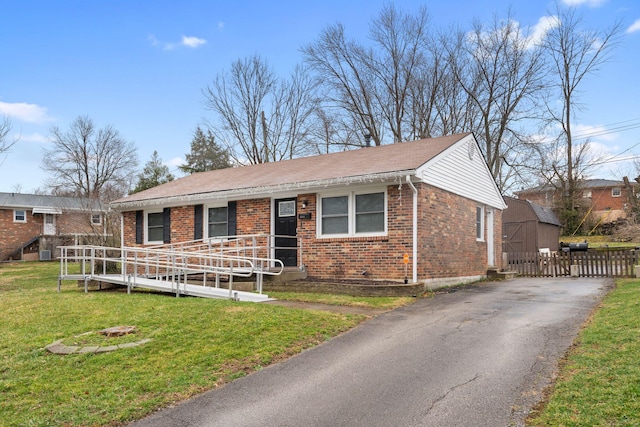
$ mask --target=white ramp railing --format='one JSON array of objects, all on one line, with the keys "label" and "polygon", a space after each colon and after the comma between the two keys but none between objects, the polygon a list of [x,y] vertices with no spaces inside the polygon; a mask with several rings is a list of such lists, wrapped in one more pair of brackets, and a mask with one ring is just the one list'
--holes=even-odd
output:
[{"label": "white ramp railing", "polygon": [[[280,275],[285,267],[280,260],[260,256],[258,248],[244,247],[242,251],[220,250],[210,242],[197,244],[187,244],[146,248],[130,247],[118,248],[88,245],[68,246],[60,247],[60,275],[58,279],[58,291],[62,280],[84,280],[86,293],[90,279],[125,284],[130,292],[132,287],[148,285],[150,280],[171,284],[171,292],[187,294],[187,276],[201,273],[203,277],[202,287],[207,287],[207,275],[215,274],[215,287],[219,289],[221,276],[228,278],[229,298],[233,298],[233,278],[256,276],[257,291],[262,294],[263,275]],[[70,273],[70,265],[79,265],[80,273]]]}]

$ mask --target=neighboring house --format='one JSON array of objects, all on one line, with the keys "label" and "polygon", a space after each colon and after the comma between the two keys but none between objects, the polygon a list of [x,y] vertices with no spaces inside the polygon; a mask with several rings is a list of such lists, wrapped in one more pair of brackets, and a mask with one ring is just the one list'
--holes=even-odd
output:
[{"label": "neighboring house", "polygon": [[80,238],[85,236],[104,235],[104,210],[101,206],[79,198],[13,193],[0,193],[0,261],[23,259],[28,260],[49,259],[57,256],[56,248],[62,244],[71,244],[78,243]]},{"label": "neighboring house", "polygon": [[296,237],[300,250],[273,252],[287,266],[304,266],[310,279],[391,281],[432,282],[475,280],[486,275],[488,267],[500,267],[502,212],[505,205],[473,135],[468,133],[290,160],[198,173],[134,194],[111,203],[113,209],[123,213],[123,246],[145,246],[226,236],[260,234]]},{"label": "neighboring house", "polygon": [[507,207],[503,212],[502,218],[503,224],[503,252],[512,253],[537,252],[544,248],[554,251],[558,250],[560,233],[562,225],[551,208],[541,206],[533,202],[509,197],[504,197]]},{"label": "neighboring house", "polygon": [[[620,181],[600,179],[589,179],[581,182],[579,193],[581,204],[594,219],[596,223],[606,223],[613,222],[626,217],[630,198],[634,197],[629,191],[624,181]],[[522,190],[517,193],[519,199],[524,199],[548,208],[556,208],[560,205],[561,195],[559,190],[550,185],[546,185]],[[637,184],[634,182],[629,184],[629,188]]]}]

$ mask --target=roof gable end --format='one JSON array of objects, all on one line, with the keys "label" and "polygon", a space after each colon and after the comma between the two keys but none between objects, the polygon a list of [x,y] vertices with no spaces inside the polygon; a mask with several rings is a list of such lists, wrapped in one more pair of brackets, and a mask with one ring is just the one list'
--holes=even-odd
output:
[{"label": "roof gable end", "polygon": [[464,197],[498,209],[505,209],[506,205],[484,159],[476,140],[471,133],[464,138],[458,141],[420,167],[417,174],[423,182]]}]

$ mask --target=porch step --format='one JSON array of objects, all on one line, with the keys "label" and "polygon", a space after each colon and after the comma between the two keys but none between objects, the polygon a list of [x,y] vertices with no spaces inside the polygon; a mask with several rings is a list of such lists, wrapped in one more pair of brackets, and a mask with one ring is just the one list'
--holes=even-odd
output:
[{"label": "porch step", "polygon": [[507,271],[497,268],[491,268],[487,270],[487,278],[494,279],[502,280],[505,279],[512,279],[516,277],[518,273],[515,271]]}]

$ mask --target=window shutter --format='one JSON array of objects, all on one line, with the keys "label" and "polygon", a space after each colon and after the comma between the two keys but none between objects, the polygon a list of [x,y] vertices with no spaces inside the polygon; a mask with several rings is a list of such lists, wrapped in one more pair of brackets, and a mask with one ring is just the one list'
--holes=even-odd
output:
[{"label": "window shutter", "polygon": [[203,205],[194,205],[194,240],[198,240],[202,239],[203,235]]},{"label": "window shutter", "polygon": [[171,241],[171,209],[169,208],[164,208],[163,211],[163,242],[166,243],[170,243]]},{"label": "window shutter", "polygon": [[142,244],[143,242],[143,233],[144,219],[144,215],[142,210],[138,210],[140,211],[136,211],[135,222],[135,240],[136,244]]},{"label": "window shutter", "polygon": [[228,235],[233,236],[237,235],[237,221],[236,217],[237,209],[237,201],[228,202],[227,210],[228,222]]}]

